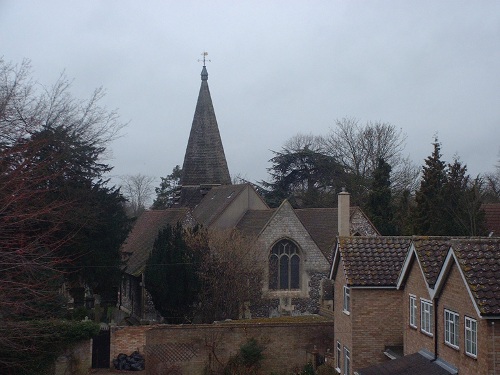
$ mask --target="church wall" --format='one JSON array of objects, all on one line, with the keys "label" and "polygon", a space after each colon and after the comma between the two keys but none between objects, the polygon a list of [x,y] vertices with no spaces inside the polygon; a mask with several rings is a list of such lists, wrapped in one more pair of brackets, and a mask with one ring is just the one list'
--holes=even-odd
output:
[{"label": "church wall", "polygon": [[[328,277],[329,264],[325,257],[295,214],[291,206],[286,201],[276,212],[274,216],[260,235],[255,249],[259,252],[259,260],[264,270],[263,300],[261,305],[251,307],[252,316],[296,315],[319,312],[321,280]],[[298,245],[300,253],[300,290],[269,290],[269,256],[272,246],[281,239],[290,239]]]}]

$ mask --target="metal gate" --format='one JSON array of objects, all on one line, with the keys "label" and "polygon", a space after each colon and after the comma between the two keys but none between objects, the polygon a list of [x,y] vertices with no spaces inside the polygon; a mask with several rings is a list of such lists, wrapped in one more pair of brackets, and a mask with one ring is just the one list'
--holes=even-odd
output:
[{"label": "metal gate", "polygon": [[109,326],[101,326],[101,329],[98,335],[93,338],[92,347],[92,368],[110,368],[110,333]]}]

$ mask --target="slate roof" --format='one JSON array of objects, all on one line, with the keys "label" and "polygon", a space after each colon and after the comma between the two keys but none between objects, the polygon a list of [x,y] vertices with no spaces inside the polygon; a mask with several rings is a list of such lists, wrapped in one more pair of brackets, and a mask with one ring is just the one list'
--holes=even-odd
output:
[{"label": "slate roof", "polygon": [[121,249],[125,262],[124,272],[137,276],[142,273],[159,231],[169,224],[174,225],[178,222],[188,219],[189,209],[185,208],[172,208],[164,210],[151,210],[143,212],[137,219],[133,227]]},{"label": "slate roof", "polygon": [[397,359],[384,362],[384,363],[364,368],[356,371],[360,375],[448,375],[453,374],[456,372],[451,372],[440,366],[435,362],[431,362],[431,359],[418,353],[414,353]]},{"label": "slate roof", "polygon": [[231,184],[231,181],[223,147],[208,84],[208,75],[205,65],[200,76],[202,80],[189,138],[182,169],[181,186],[189,186]]},{"label": "slate roof", "polygon": [[472,239],[459,239],[450,241],[454,253],[471,292],[475,300],[481,315],[485,316],[500,315],[500,238],[476,238]]},{"label": "slate roof", "polygon": [[207,227],[214,222],[233,200],[248,187],[248,184],[239,184],[237,185],[225,185],[214,187],[206,193],[203,199],[193,210],[193,215],[199,223]]},{"label": "slate roof", "polygon": [[485,216],[486,226],[489,233],[492,233],[492,236],[500,237],[500,203],[491,203],[489,204],[484,204],[480,207],[485,211]]},{"label": "slate roof", "polygon": [[250,238],[254,238],[258,236],[261,231],[270,219],[275,211],[275,209],[268,209],[266,210],[248,210],[240,220],[237,224],[236,227],[243,235]]},{"label": "slate roof", "polygon": [[428,285],[434,287],[450,247],[451,237],[421,237],[415,236],[413,238],[413,242],[416,252],[418,258]]},{"label": "slate roof", "polygon": [[395,237],[385,236],[383,237],[372,236],[368,237],[340,237],[338,249],[342,262],[348,285],[353,286],[380,287],[396,287],[398,278],[411,243],[411,237]]},{"label": "slate roof", "polygon": [[[294,211],[301,222],[307,230],[316,244],[323,253],[327,259],[331,259],[331,252],[334,246],[338,232],[338,208],[307,208],[305,209],[295,209]],[[350,211],[350,215],[352,215],[356,208],[351,206]]]}]

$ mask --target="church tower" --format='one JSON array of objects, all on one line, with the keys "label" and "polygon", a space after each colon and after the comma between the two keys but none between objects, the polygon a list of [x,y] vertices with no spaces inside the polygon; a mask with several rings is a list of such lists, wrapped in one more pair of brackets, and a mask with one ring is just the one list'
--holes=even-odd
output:
[{"label": "church tower", "polygon": [[213,106],[208,84],[208,73],[205,64],[205,59],[206,53],[204,53],[203,68],[201,74],[201,85],[185,155],[182,170],[181,185],[178,205],[192,207],[196,206],[210,189],[215,186],[231,184],[231,181],[223,147]]}]

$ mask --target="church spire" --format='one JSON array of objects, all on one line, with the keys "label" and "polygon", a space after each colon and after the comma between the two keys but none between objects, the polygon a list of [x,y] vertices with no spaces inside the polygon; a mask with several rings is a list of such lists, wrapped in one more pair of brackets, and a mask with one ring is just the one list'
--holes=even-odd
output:
[{"label": "church spire", "polygon": [[197,187],[198,191],[200,186],[206,187],[231,184],[230,176],[219,131],[208,85],[208,74],[205,63],[206,52],[203,53],[203,68],[201,74],[201,85],[184,160],[181,180],[182,188]]}]

